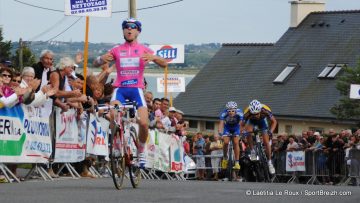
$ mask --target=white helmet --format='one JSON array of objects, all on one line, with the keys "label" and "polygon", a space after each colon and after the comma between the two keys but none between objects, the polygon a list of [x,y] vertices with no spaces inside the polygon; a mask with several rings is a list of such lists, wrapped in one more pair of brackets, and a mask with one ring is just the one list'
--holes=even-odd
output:
[{"label": "white helmet", "polygon": [[226,108],[227,110],[232,109],[237,109],[237,103],[233,101],[229,101],[228,103],[227,101]]},{"label": "white helmet", "polygon": [[257,100],[252,100],[254,101],[251,101],[249,105],[249,109],[251,114],[255,114],[260,113],[260,112],[262,108],[262,104]]}]

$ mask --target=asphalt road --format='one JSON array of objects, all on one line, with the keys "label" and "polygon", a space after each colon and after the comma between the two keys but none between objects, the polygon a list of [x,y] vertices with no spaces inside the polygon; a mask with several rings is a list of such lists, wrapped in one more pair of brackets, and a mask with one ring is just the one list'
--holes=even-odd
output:
[{"label": "asphalt road", "polygon": [[[305,203],[314,202],[318,203],[323,202],[331,203],[336,202],[347,202],[356,203],[360,201],[360,187],[346,186],[330,186],[274,183],[270,184],[261,183],[198,181],[179,181],[157,180],[142,180],[140,187],[134,190],[128,180],[123,190],[116,190],[110,178],[102,178],[100,179],[58,179],[54,181],[48,181],[32,180],[19,183],[5,184],[0,184],[0,202],[25,202],[27,203],[34,202],[138,202],[204,202],[208,203],[215,202],[266,202],[284,202],[289,203],[300,202]],[[330,194],[324,195],[327,191]]]}]

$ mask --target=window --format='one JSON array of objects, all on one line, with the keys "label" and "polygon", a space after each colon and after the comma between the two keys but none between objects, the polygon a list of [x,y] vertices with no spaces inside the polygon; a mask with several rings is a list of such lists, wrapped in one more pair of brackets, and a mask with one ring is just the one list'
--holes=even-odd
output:
[{"label": "window", "polygon": [[324,69],[318,76],[319,79],[327,78],[330,79],[334,79],[338,73],[342,70],[343,67],[345,67],[345,64],[329,64],[328,66],[324,68]]},{"label": "window", "polygon": [[285,125],[285,132],[289,134],[290,134],[294,133],[292,132],[293,126],[291,125]]},{"label": "window", "polygon": [[194,120],[189,120],[189,128],[193,128],[197,129],[198,125],[198,122]]},{"label": "window", "polygon": [[326,77],[329,73],[335,66],[335,64],[329,64],[328,66],[324,68],[324,69],[318,76],[318,78],[322,78]]},{"label": "window", "polygon": [[206,130],[214,130],[214,122],[206,121],[205,126]]},{"label": "window", "polygon": [[318,127],[309,127],[309,131],[310,130],[314,132],[317,132],[324,133],[324,128]]},{"label": "window", "polygon": [[287,80],[289,78],[291,74],[295,72],[295,70],[300,66],[297,64],[289,64],[276,78],[273,82],[273,83],[277,83],[281,84],[285,82],[285,80]]}]

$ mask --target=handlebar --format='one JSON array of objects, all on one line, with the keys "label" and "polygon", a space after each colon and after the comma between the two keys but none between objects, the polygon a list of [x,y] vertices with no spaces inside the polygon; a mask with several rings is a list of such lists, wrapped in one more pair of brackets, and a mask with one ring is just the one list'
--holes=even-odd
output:
[{"label": "handlebar", "polygon": [[110,111],[112,109],[119,111],[117,112],[122,111],[126,109],[135,109],[136,107],[136,103],[134,102],[130,102],[128,103],[117,105],[118,104],[114,105],[97,106],[95,106],[95,111],[98,112],[100,110]]}]

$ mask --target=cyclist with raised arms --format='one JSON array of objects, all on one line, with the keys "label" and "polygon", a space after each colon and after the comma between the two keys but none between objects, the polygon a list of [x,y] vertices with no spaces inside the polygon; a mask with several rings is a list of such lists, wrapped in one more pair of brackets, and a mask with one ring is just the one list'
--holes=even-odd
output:
[{"label": "cyclist with raised arms", "polygon": [[[252,100],[249,105],[244,111],[244,120],[241,125],[244,126],[245,132],[243,133],[247,134],[247,132],[253,132],[255,127],[261,131],[262,136],[268,161],[269,172],[274,175],[275,169],[272,163],[271,158],[271,147],[269,143],[269,135],[271,136],[275,129],[277,125],[277,121],[273,115],[271,109],[266,105],[261,103],[257,100]],[[254,154],[252,136],[247,136],[247,140],[252,151]],[[271,120],[271,125],[269,129],[269,127],[268,120]]]},{"label": "cyclist with raised arms", "polygon": [[[94,62],[94,66],[97,67],[115,60],[117,75],[116,79],[113,85],[115,88],[111,100],[111,105],[120,104],[125,102],[125,100],[133,101],[137,102],[138,113],[140,118],[138,122],[139,124],[139,144],[138,149],[139,163],[140,167],[144,167],[146,159],[145,158],[144,149],[148,134],[148,112],[146,102],[143,95],[144,83],[144,69],[146,64],[151,61],[163,68],[167,66],[167,62],[165,59],[155,55],[151,49],[139,43],[137,39],[142,29],[142,23],[136,19],[131,18],[123,21],[122,26],[125,43],[115,46],[107,53],[97,58]],[[111,113],[111,119],[114,120],[114,110]]]},{"label": "cyclist with raised arms", "polygon": [[240,155],[239,138],[241,130],[241,126],[240,123],[243,119],[243,113],[241,109],[238,109],[237,103],[233,101],[229,101],[226,105],[225,108],[220,115],[220,120],[219,127],[218,131],[219,135],[223,137],[224,144],[223,145],[223,151],[224,157],[221,165],[222,169],[226,169],[228,164],[227,157],[228,147],[230,139],[230,135],[234,136],[233,137],[233,142],[235,158],[235,164],[233,168],[233,169],[238,170],[240,170],[239,157]]}]

